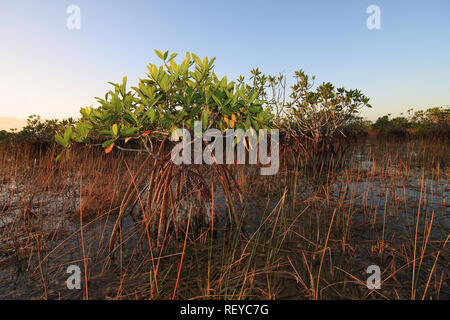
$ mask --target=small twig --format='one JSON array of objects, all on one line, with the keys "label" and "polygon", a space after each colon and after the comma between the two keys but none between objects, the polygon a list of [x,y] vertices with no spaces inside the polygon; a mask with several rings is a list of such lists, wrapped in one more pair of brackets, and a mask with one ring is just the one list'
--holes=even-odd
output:
[{"label": "small twig", "polygon": [[152,157],[157,160],[163,161],[162,160],[164,159],[151,152],[148,148],[146,149],[134,149],[124,148],[117,145],[115,145],[116,148],[122,151],[133,152],[145,152],[149,154]]}]

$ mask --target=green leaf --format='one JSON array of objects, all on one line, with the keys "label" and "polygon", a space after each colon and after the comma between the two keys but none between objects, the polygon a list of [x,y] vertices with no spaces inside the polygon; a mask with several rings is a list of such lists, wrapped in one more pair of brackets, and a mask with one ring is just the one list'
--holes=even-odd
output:
[{"label": "green leaf", "polygon": [[59,161],[61,157],[64,153],[64,151],[63,151],[59,154],[58,155],[55,160],[57,163]]},{"label": "green leaf", "polygon": [[118,134],[118,128],[117,124],[113,124],[112,127],[112,132],[114,136],[117,136]]},{"label": "green leaf", "polygon": [[57,134],[55,137],[55,141],[58,142],[56,143],[64,147],[66,147],[67,144],[64,141],[63,137],[61,135]]},{"label": "green leaf", "polygon": [[136,127],[131,127],[133,128],[129,128],[123,131],[122,134],[124,136],[128,136],[132,135],[140,129]]},{"label": "green leaf", "polygon": [[126,111],[127,113],[123,116],[127,122],[133,125],[137,125],[138,124],[138,120],[136,116],[132,113],[128,111]]},{"label": "green leaf", "polygon": [[112,139],[105,141],[102,145],[103,148],[106,148],[113,144],[116,140],[117,139]]},{"label": "green leaf", "polygon": [[156,111],[153,109],[151,109],[146,112],[148,113],[146,113],[149,118],[151,124],[153,124],[156,119]]},{"label": "green leaf", "polygon": [[161,51],[154,49],[156,50],[154,50],[156,54],[161,60],[165,60],[164,57],[163,53]]},{"label": "green leaf", "polygon": [[169,58],[169,61],[173,59],[177,56],[177,53],[172,53]]},{"label": "green leaf", "polygon": [[89,129],[82,123],[77,123],[77,124],[75,128],[76,132],[78,136],[78,138],[82,140],[86,138],[89,132]]},{"label": "green leaf", "polygon": [[193,117],[194,116],[200,111],[201,107],[199,104],[198,106],[194,107],[189,114],[190,117]]},{"label": "green leaf", "polygon": [[193,53],[192,52],[192,56],[194,60],[197,64],[198,66],[202,67],[202,63],[199,57]]},{"label": "green leaf", "polygon": [[259,125],[257,121],[253,119],[251,119],[252,128],[253,128],[258,131],[259,129]]},{"label": "green leaf", "polygon": [[252,95],[249,100],[249,103],[253,103],[253,101],[257,98],[258,94],[258,93],[256,90]]},{"label": "green leaf", "polygon": [[68,146],[67,145],[72,135],[72,128],[70,127],[66,129],[64,136],[64,146]]},{"label": "green leaf", "polygon": [[220,108],[222,105],[222,103],[219,99],[219,98],[214,95],[212,95],[213,100],[214,100]]},{"label": "green leaf", "polygon": [[250,112],[254,114],[258,114],[261,110],[261,108],[254,106],[250,106],[249,109]]},{"label": "green leaf", "polygon": [[164,75],[159,84],[160,84],[161,89],[166,92],[169,90],[169,80],[168,76],[164,74]]},{"label": "green leaf", "polygon": [[251,126],[251,121],[250,117],[247,117],[246,121],[245,122],[245,130],[246,130],[250,129],[252,125]]},{"label": "green leaf", "polygon": [[210,114],[209,110],[206,109],[202,111],[201,117],[202,125],[203,129],[206,129],[208,125],[209,119],[209,114]]},{"label": "green leaf", "polygon": [[88,108],[82,108],[81,107],[80,112],[83,116],[87,118],[88,116],[89,118]]},{"label": "green leaf", "polygon": [[175,118],[175,122],[178,122],[182,120],[186,115],[187,114],[186,111],[182,110],[183,111],[178,112]]}]

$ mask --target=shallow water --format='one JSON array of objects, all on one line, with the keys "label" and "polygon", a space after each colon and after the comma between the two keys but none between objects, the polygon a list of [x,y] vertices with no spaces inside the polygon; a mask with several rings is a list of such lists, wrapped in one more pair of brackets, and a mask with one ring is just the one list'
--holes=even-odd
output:
[{"label": "shallow water", "polygon": [[[87,220],[83,227],[83,244],[80,229],[80,224],[76,214],[80,204],[84,199],[77,184],[77,172],[62,182],[68,190],[62,193],[58,190],[43,190],[34,194],[27,194],[29,181],[5,180],[0,185],[0,299],[11,298],[41,298],[45,295],[50,298],[81,298],[82,292],[65,289],[66,271],[68,264],[82,265],[86,254],[92,258],[88,261],[91,275],[92,298],[96,298],[94,289],[107,286],[104,280],[115,282],[120,275],[107,273],[112,271],[104,266],[107,260],[109,239],[117,215],[113,213],[97,220]],[[415,164],[404,167],[404,162],[420,153],[405,148],[398,148],[374,157],[374,149],[382,147],[369,143],[358,146],[355,152],[350,152],[345,166],[337,171],[331,182],[308,180],[303,176],[296,196],[298,212],[312,201],[320,201],[321,208],[332,210],[337,200],[345,202],[346,208],[351,208],[354,212],[351,220],[356,224],[375,223],[386,226],[386,236],[410,238],[417,226],[421,231],[433,219],[430,238],[441,240],[450,234],[450,219],[448,169],[445,162],[437,173],[434,166],[425,167]],[[126,261],[135,255],[140,257],[128,272],[149,272],[139,266],[139,262],[149,258],[149,254],[142,237],[142,224],[134,222],[130,215],[126,214],[122,223],[123,246],[115,251],[114,258]],[[260,197],[246,197],[244,230],[250,235],[258,229],[267,215],[278,207],[280,196],[261,195]],[[220,187],[216,185],[214,195],[214,227],[219,240],[228,224],[228,213],[226,201]],[[332,191],[328,196],[323,195],[321,190],[328,187]],[[105,291],[100,289],[98,298],[104,298]],[[367,231],[366,237],[370,239],[374,235]],[[236,201],[236,209],[241,209]],[[387,159],[389,166],[382,160]]]}]

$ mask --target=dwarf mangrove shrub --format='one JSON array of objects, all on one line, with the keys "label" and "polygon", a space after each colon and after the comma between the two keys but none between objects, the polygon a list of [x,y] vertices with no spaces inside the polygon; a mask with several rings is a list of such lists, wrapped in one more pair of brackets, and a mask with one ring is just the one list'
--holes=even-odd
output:
[{"label": "dwarf mangrove shrub", "polygon": [[301,70],[295,73],[295,78],[297,81],[292,87],[292,92],[290,96],[292,100],[288,105],[287,124],[288,129],[307,138],[317,141],[333,137],[337,134],[344,134],[344,128],[349,126],[363,107],[372,107],[369,103],[369,99],[358,90],[347,90],[344,88],[337,88],[329,82],[323,83],[313,90],[313,85],[314,77],[310,77]]},{"label": "dwarf mangrove shrub", "polygon": [[421,135],[429,133],[435,133],[448,136],[450,132],[450,107],[434,107],[424,110],[420,110],[413,113],[411,112],[410,118],[411,126],[415,130],[417,134]]},{"label": "dwarf mangrove shrub", "polygon": [[97,108],[85,107],[80,110],[82,117],[71,129],[56,135],[56,142],[69,150],[71,141],[93,143],[100,140],[107,153],[115,147],[121,148],[119,142],[126,143],[131,140],[137,140],[149,149],[152,139],[162,140],[179,127],[193,130],[194,121],[201,121],[204,129],[217,128],[223,131],[229,128],[256,129],[264,129],[279,128],[289,135],[306,138],[316,142],[329,139],[337,134],[344,135],[344,128],[351,128],[360,109],[364,107],[371,107],[368,103],[369,99],[358,90],[337,89],[330,83],[323,83],[313,90],[314,77],[310,77],[301,70],[296,72],[294,76],[296,82],[291,88],[291,92],[286,95],[286,80],[283,75],[277,77],[263,74],[257,69],[252,70],[248,84],[242,75],[235,81],[228,82],[227,77],[219,79],[213,70],[215,58],[210,59],[206,56],[202,61],[197,55],[188,53],[180,63],[174,62],[178,54],[155,50],[156,55],[162,60],[162,65],[148,64],[147,78],[140,79],[137,87],[127,88],[127,78],[124,76],[122,83],[110,83],[113,88],[107,92],[103,98],[96,98],[99,103]]},{"label": "dwarf mangrove shrub", "polygon": [[[360,110],[365,107],[371,107],[369,99],[358,90],[347,90],[343,88],[337,88],[329,82],[323,83],[318,86],[314,85],[315,77],[307,75],[304,71],[300,70],[294,73],[295,82],[291,87],[288,100],[286,97],[286,79],[281,75],[277,77],[269,77],[269,86],[272,92],[272,98],[268,100],[275,115],[273,123],[283,132],[285,154],[295,158],[310,159],[318,160],[316,156],[325,156],[324,160],[331,154],[342,154],[344,150],[343,145],[348,145],[347,135],[356,132],[361,132],[361,128],[364,124],[359,116]],[[318,164],[322,161],[314,161]]]},{"label": "dwarf mangrove shrub", "polygon": [[188,53],[180,64],[175,62],[176,53],[170,55],[166,50],[165,54],[155,49],[156,54],[162,61],[162,65],[148,64],[148,78],[140,79],[137,87],[127,88],[127,78],[124,76],[122,83],[110,83],[114,88],[108,91],[103,98],[96,98],[100,105],[97,109],[88,107],[80,109],[82,117],[75,125],[74,130],[56,135],[56,141],[66,148],[70,147],[70,140],[90,143],[99,137],[104,140],[102,144],[106,152],[110,152],[117,142],[122,140],[126,143],[132,139],[137,139],[147,146],[148,138],[164,138],[172,131],[182,127],[192,130],[195,120],[201,121],[204,129],[212,127],[222,130],[229,128],[241,128],[246,130],[250,128],[268,128],[272,115],[269,108],[265,108],[263,87],[240,82],[228,81],[226,77],[219,79],[213,71],[215,58],[210,59],[206,56],[202,61],[197,55]]},{"label": "dwarf mangrove shrub", "polygon": [[[264,99],[264,87],[255,78],[252,83],[245,83],[242,77],[236,82],[229,82],[226,77],[219,79],[213,71],[215,58],[210,59],[206,56],[202,61],[197,55],[188,53],[180,63],[175,62],[176,54],[163,53],[155,49],[156,54],[162,61],[162,65],[148,64],[147,78],[139,80],[137,87],[127,88],[127,78],[124,76],[122,83],[110,83],[113,88],[107,92],[103,98],[96,98],[100,106],[96,108],[85,107],[80,110],[82,117],[74,125],[58,133],[54,140],[68,152],[73,142],[93,144],[101,144],[107,154],[115,148],[130,151],[146,151],[149,155],[134,175],[136,182],[130,185],[124,195],[117,220],[110,239],[110,250],[114,249],[115,240],[120,229],[120,224],[124,213],[138,204],[138,197],[144,194],[147,198],[140,210],[141,216],[148,221],[149,228],[154,230],[159,244],[166,229],[171,225],[177,230],[181,208],[188,210],[193,206],[197,216],[207,216],[211,206],[210,186],[206,182],[197,166],[175,166],[170,160],[170,153],[165,153],[163,147],[169,135],[178,128],[194,130],[194,121],[201,121],[203,129],[216,128],[223,131],[229,128],[254,129],[269,128],[272,115]],[[214,164],[212,175],[220,180],[234,222],[238,222],[237,212],[233,203],[233,193],[241,193],[229,170],[224,166]],[[146,149],[127,148],[123,147],[130,141],[136,141]]]},{"label": "dwarf mangrove shrub", "polygon": [[[302,135],[317,142],[341,132],[360,108],[368,103],[368,99],[357,90],[336,89],[327,82],[313,91],[307,75],[300,71],[295,74],[297,82],[292,88],[289,101],[280,95],[280,87],[285,89],[284,77],[267,76],[256,69],[251,70],[249,82],[242,75],[235,81],[228,81],[227,77],[219,78],[214,71],[214,58],[201,58],[189,52],[179,64],[175,60],[178,54],[155,50],[156,55],[163,61],[160,65],[149,64],[146,78],[140,79],[136,87],[127,88],[127,76],[119,83],[110,83],[113,87],[101,98],[96,98],[99,104],[98,108],[86,107],[80,110],[81,118],[75,123],[58,132],[55,137],[56,142],[64,148],[67,155],[73,143],[84,143],[102,146],[107,154],[115,148],[127,151],[146,151],[149,155],[134,174],[130,184],[123,197],[119,213],[110,240],[110,249],[113,251],[124,213],[130,209],[140,205],[141,218],[145,220],[147,228],[152,229],[157,236],[157,243],[160,244],[166,230],[171,224],[177,233],[179,217],[194,207],[198,216],[211,214],[211,187],[202,174],[208,170],[212,179],[217,178],[222,186],[232,222],[239,226],[239,220],[233,196],[238,193],[242,205],[242,193],[227,166],[213,163],[209,168],[192,165],[175,165],[170,160],[170,152],[166,154],[163,147],[168,136],[178,128],[193,130],[195,121],[200,121],[204,130],[214,128],[224,131],[230,128],[248,130],[281,128],[290,135],[297,136]],[[145,195],[145,201],[140,201],[140,197]],[[131,140],[135,142],[130,149]]]},{"label": "dwarf mangrove shrub", "polygon": [[12,136],[14,134],[5,130],[1,130],[0,133],[0,141],[8,141]]},{"label": "dwarf mangrove shrub", "polygon": [[43,119],[38,115],[30,115],[27,119],[26,125],[20,130],[0,131],[0,141],[21,144],[27,144],[38,148],[51,146],[54,142],[55,132],[61,131],[64,132],[65,128],[72,126],[75,122],[72,118],[61,120],[54,119],[48,120]]},{"label": "dwarf mangrove shrub", "polygon": [[416,111],[412,109],[408,110],[408,115],[406,116],[401,115],[392,119],[390,114],[379,117],[372,125],[372,129],[388,133],[401,132],[418,135],[436,134],[439,135],[448,135],[450,130],[450,108],[446,107],[435,107]]}]

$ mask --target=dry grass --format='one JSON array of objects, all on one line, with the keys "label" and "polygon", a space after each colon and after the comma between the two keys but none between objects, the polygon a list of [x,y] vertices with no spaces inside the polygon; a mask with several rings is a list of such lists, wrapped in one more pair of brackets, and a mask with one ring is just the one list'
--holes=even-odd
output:
[{"label": "dry grass", "polygon": [[[371,137],[351,144],[349,152],[337,159],[329,157],[312,166],[285,154],[280,172],[272,177],[259,176],[257,168],[250,166],[228,167],[244,195],[243,210],[227,196],[220,178],[232,185],[231,177],[214,175],[212,168],[202,167],[197,168],[210,190],[210,220],[194,217],[199,204],[194,201],[174,202],[167,216],[151,214],[165,197],[157,195],[159,186],[156,182],[149,192],[140,192],[136,174],[145,161],[145,156],[117,152],[108,156],[95,149],[76,149],[69,160],[54,163],[56,152],[51,149],[36,152],[24,146],[0,147],[0,266],[1,298],[96,299],[446,299],[450,298],[448,265],[449,213],[448,203],[449,153],[447,139],[409,139],[400,141]],[[82,290],[68,290],[64,282],[68,276],[65,269],[72,264],[80,266],[82,273]],[[370,290],[366,288],[367,267],[374,264],[380,266],[382,273],[382,286],[380,290]],[[123,201],[128,189],[135,189],[134,206],[123,209]],[[119,230],[111,252],[109,243],[115,224]],[[228,219],[233,209],[238,215],[237,221]],[[117,217],[122,211],[123,219],[117,225]]]}]

